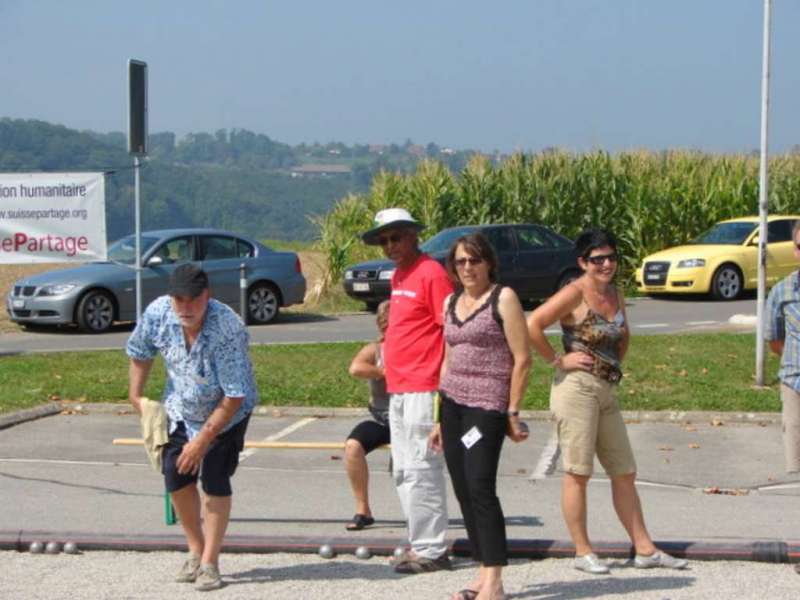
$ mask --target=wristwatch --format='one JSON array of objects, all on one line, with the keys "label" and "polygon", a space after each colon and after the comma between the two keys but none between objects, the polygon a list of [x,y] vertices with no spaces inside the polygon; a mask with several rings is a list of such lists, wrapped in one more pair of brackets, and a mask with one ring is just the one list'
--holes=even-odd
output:
[{"label": "wristwatch", "polygon": [[507,416],[514,417],[518,417],[520,414],[521,413],[517,410],[515,411],[507,411]]}]

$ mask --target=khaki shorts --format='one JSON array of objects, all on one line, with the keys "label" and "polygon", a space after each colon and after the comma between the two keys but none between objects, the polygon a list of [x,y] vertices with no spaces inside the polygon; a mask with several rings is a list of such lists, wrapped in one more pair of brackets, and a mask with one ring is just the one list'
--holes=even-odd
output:
[{"label": "khaki shorts", "polygon": [[557,369],[551,386],[550,407],[556,418],[559,441],[562,454],[562,464],[565,472],[589,477],[593,472],[595,454],[609,476],[625,475],[636,472],[636,465],[624,422],[617,402],[615,385],[584,371],[577,370],[567,371]]},{"label": "khaki shorts", "polygon": [[800,471],[800,394],[793,389],[785,385],[781,385],[782,415],[782,428],[786,467],[786,471],[790,473]]}]

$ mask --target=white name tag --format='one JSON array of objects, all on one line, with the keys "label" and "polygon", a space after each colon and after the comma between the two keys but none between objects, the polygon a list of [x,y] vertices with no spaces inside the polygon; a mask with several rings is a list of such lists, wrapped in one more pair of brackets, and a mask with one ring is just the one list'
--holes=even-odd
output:
[{"label": "white name tag", "polygon": [[470,448],[482,438],[482,434],[479,429],[475,426],[474,426],[464,434],[461,438],[462,444],[468,449]]}]

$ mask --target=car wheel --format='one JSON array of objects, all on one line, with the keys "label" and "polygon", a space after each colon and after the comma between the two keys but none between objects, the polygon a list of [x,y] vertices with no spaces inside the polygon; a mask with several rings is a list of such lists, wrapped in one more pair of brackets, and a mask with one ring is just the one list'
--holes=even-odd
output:
[{"label": "car wheel", "polygon": [[249,291],[247,298],[247,308],[248,322],[255,324],[265,324],[271,322],[278,315],[280,307],[279,296],[279,292],[273,285],[265,283],[261,283],[253,286]]},{"label": "car wheel", "polygon": [[711,289],[712,296],[718,300],[734,300],[741,294],[743,287],[743,280],[741,272],[735,265],[730,264],[726,264],[719,267],[712,278]]},{"label": "car wheel", "polygon": [[78,305],[76,316],[77,323],[80,329],[88,333],[102,333],[108,331],[113,323],[114,313],[114,303],[110,294],[104,291],[97,290],[89,292],[82,297]]}]

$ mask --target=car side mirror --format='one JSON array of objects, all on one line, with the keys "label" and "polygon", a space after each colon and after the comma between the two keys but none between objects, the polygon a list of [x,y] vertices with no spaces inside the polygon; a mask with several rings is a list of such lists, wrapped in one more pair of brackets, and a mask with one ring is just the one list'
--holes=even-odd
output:
[{"label": "car side mirror", "polygon": [[155,266],[163,264],[164,262],[163,258],[161,256],[155,255],[150,258],[147,262],[147,266]]}]

